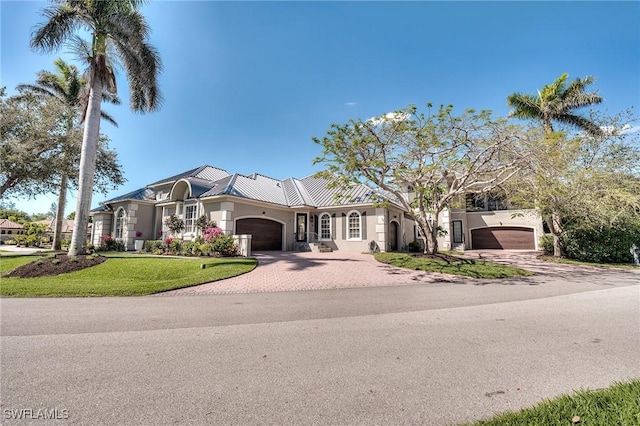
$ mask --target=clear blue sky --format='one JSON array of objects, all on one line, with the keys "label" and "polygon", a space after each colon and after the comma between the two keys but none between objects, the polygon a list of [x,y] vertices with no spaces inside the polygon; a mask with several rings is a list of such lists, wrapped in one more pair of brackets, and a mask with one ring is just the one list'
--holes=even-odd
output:
[{"label": "clear blue sky", "polygon": [[[119,129],[103,122],[102,129],[118,152],[127,183],[106,195],[95,194],[93,204],[205,163],[245,175],[256,172],[277,178],[304,177],[320,169],[311,162],[320,151],[310,138],[323,136],[332,123],[343,123],[352,118],[368,118],[413,104],[453,104],[458,112],[466,108],[489,109],[502,116],[507,115],[506,96],[516,91],[531,93],[566,72],[571,79],[592,75],[598,79],[593,86],[606,99],[601,108],[613,113],[629,107],[640,108],[640,2],[195,2],[159,1],[147,4],[142,9],[153,31],[151,41],[158,49],[165,65],[160,80],[165,102],[162,111],[146,115],[133,114],[126,105],[104,107],[119,123]],[[29,37],[34,24],[44,21],[38,12],[48,3],[0,1],[1,25],[1,84],[13,94],[16,84],[34,82],[37,70],[52,69],[52,61],[65,53],[44,55],[29,50]],[[18,208],[30,213],[48,211],[54,196],[15,201]],[[119,87],[123,100],[128,98],[124,73],[119,74]],[[76,197],[72,193],[66,211],[75,210]]]}]

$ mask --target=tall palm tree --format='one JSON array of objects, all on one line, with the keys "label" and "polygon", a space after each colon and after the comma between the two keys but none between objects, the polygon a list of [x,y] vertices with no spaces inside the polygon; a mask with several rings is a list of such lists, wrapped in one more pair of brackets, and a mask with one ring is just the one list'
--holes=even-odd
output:
[{"label": "tall palm tree", "polygon": [[[78,53],[82,53],[88,65],[89,94],[81,153],[77,209],[69,255],[86,254],[86,234],[92,195],[99,132],[102,94],[105,89],[110,93],[117,93],[113,63],[120,62],[128,77],[131,109],[142,113],[160,108],[161,98],[158,86],[158,76],[161,69],[161,63],[157,50],[147,42],[150,30],[144,17],[138,10],[143,2],[139,0],[54,0],[56,4],[44,9],[45,22],[36,26],[31,39],[31,48],[47,52],[58,50],[64,44],[72,45]],[[84,41],[75,33],[79,30],[89,31],[91,42]]]},{"label": "tall palm tree", "polygon": [[[23,84],[16,86],[19,91],[28,91],[40,97],[54,99],[64,106],[67,112],[65,119],[67,145],[71,142],[73,130],[76,122],[83,122],[88,98],[88,81],[82,77],[77,68],[73,65],[68,64],[60,58],[53,62],[57,73],[42,70],[39,73],[35,84]],[[54,228],[53,246],[54,250],[61,250],[61,231],[69,179],[68,172],[61,168],[60,177],[60,184]],[[115,104],[121,103],[116,95],[105,93],[103,100]],[[115,119],[105,112],[101,111],[101,118],[117,127]]]},{"label": "tall palm tree", "polygon": [[[586,86],[594,82],[596,78],[589,76],[582,79],[578,78],[567,86],[568,74],[564,73],[552,83],[545,86],[535,95],[515,93],[508,96],[508,105],[514,108],[510,112],[510,116],[523,119],[531,119],[541,121],[545,135],[545,139],[549,144],[547,148],[558,152],[562,151],[562,147],[557,144],[558,137],[554,133],[552,121],[570,125],[584,131],[588,134],[597,137],[602,135],[604,131],[594,122],[573,112],[577,109],[601,103],[603,99],[596,92],[590,93],[585,92]],[[561,239],[563,232],[563,216],[555,210],[550,212],[545,218],[554,240],[554,256],[561,257]],[[556,155],[552,158],[558,158],[562,156]]]},{"label": "tall palm tree", "polygon": [[564,73],[552,83],[543,87],[536,95],[516,93],[509,95],[507,104],[514,108],[510,112],[510,116],[523,119],[541,120],[545,133],[549,134],[554,132],[552,122],[558,122],[571,125],[592,135],[597,136],[602,134],[602,130],[592,121],[573,112],[578,108],[602,103],[602,98],[596,93],[585,93],[586,86],[594,82],[596,78],[589,76],[579,80],[579,78],[567,85],[568,74]]}]

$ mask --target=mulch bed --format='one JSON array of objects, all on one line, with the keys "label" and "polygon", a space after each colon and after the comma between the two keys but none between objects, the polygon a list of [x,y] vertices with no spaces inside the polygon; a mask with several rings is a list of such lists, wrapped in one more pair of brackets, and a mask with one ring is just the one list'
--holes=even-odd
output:
[{"label": "mulch bed", "polygon": [[66,255],[59,254],[52,257],[44,258],[21,266],[9,272],[5,277],[34,278],[48,276],[53,276],[80,270],[97,265],[107,260],[107,257],[96,255],[79,255],[70,257]]}]

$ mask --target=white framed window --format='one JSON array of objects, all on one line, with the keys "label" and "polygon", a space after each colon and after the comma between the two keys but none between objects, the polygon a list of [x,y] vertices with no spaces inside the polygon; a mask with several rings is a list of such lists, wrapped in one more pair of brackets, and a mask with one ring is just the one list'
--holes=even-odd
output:
[{"label": "white framed window", "polygon": [[361,229],[361,216],[359,212],[355,211],[351,211],[347,216],[347,236],[348,240],[361,240],[362,236]]},{"label": "white framed window", "polygon": [[195,228],[196,216],[197,205],[189,205],[185,206],[184,215],[185,228],[184,232],[195,232]]},{"label": "white framed window", "polygon": [[125,217],[125,212],[123,208],[119,208],[116,214],[115,222],[114,227],[114,235],[115,239],[123,239],[126,218]]},{"label": "white framed window", "polygon": [[319,218],[320,226],[320,236],[319,236],[321,240],[330,240],[332,235],[331,222],[331,217],[329,213],[322,213]]}]

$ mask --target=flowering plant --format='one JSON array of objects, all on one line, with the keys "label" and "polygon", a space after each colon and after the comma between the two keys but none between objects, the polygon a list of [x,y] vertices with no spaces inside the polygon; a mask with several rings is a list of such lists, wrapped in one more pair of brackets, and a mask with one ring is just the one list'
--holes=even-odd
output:
[{"label": "flowering plant", "polygon": [[139,238],[144,234],[140,231],[136,231],[135,234],[136,238]]},{"label": "flowering plant", "polygon": [[224,233],[222,229],[218,227],[207,227],[209,228],[205,228],[202,232],[202,235],[203,239],[207,242],[211,242],[220,236]]}]

